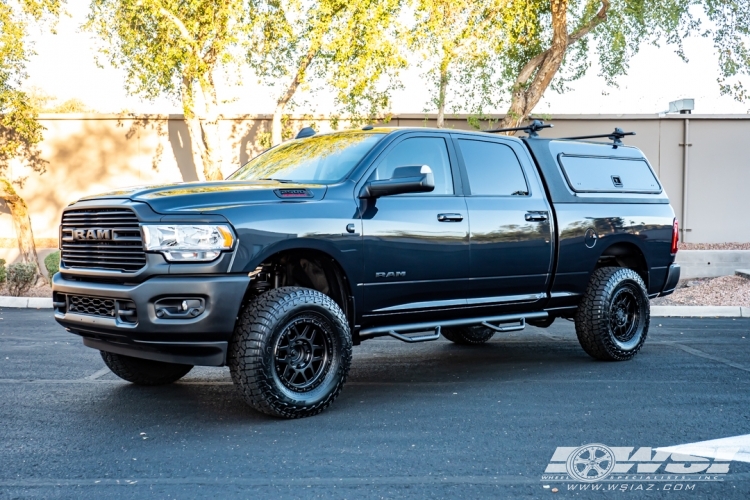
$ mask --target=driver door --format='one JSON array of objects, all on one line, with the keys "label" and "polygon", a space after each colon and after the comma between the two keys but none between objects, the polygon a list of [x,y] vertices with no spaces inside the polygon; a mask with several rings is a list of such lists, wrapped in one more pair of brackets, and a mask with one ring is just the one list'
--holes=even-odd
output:
[{"label": "driver door", "polygon": [[427,165],[432,169],[435,180],[435,188],[433,192],[385,196],[365,202],[369,205],[362,215],[365,260],[364,269],[364,316],[417,313],[432,309],[465,305],[465,285],[469,276],[469,230],[467,206],[463,197],[456,195],[458,183],[455,155],[450,147],[447,134],[420,134],[406,136],[393,144],[381,156],[368,180],[388,179],[397,167],[413,165]]}]

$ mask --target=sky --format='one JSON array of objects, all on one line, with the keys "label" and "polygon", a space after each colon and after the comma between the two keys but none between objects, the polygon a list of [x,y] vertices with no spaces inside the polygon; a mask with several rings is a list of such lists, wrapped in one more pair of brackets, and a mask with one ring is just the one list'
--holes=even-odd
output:
[{"label": "sky", "polygon": [[[548,90],[533,112],[548,114],[653,114],[666,111],[670,101],[683,98],[695,98],[695,114],[750,114],[750,103],[740,103],[729,97],[720,95],[717,80],[719,73],[717,60],[711,40],[699,37],[686,39],[684,50],[690,62],[684,63],[669,46],[644,46],[631,61],[629,73],[618,79],[619,88],[608,87],[593,66],[582,79],[570,84],[571,90],[563,94]],[[55,35],[48,31],[31,32],[36,54],[27,66],[29,77],[24,87],[37,87],[62,101],[72,98],[81,99],[90,109],[105,113],[129,112],[142,113],[181,113],[179,102],[164,98],[151,102],[127,94],[124,89],[124,74],[101,59],[102,68],[96,64],[97,46],[92,34],[81,32],[80,26],[85,20],[89,1],[69,0],[67,7],[69,15],[60,19]],[[236,78],[225,80],[241,81],[241,85],[219,85],[218,94],[223,103],[221,111],[226,114],[251,114],[272,113],[278,88],[261,86],[248,69]],[[392,112],[396,114],[434,112],[428,104],[429,89],[420,69],[414,68],[402,75],[403,89],[393,95]],[[324,93],[308,100],[316,104],[302,105],[295,111],[328,114],[334,111],[331,96]],[[504,109],[488,110],[503,113]]]}]

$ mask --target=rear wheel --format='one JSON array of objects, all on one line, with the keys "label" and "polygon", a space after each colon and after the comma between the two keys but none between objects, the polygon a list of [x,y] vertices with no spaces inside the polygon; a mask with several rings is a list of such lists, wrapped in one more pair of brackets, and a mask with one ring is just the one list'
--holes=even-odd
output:
[{"label": "rear wheel", "polygon": [[459,327],[442,328],[441,330],[442,335],[447,339],[457,344],[466,345],[477,345],[485,343],[491,339],[495,333],[492,329],[482,326],[463,326]]},{"label": "rear wheel", "polygon": [[351,335],[345,316],[337,304],[328,296],[315,290],[295,287],[283,287],[266,292],[244,305],[236,328],[227,358],[233,381],[247,403],[255,409],[264,413],[285,418],[297,418],[311,416],[319,413],[332,404],[342,390],[351,362]]},{"label": "rear wheel", "polygon": [[595,271],[591,278],[590,284],[578,309],[575,322],[577,336],[582,347],[592,357],[602,360],[628,360],[635,356],[642,347],[646,339],[650,321],[650,303],[644,283],[640,276],[632,269],[616,267],[605,267]]},{"label": "rear wheel", "polygon": [[100,351],[102,358],[109,369],[117,376],[125,380],[138,385],[152,386],[163,385],[172,383],[186,375],[193,367],[192,365],[185,365],[162,362],[128,356],[102,351]]}]

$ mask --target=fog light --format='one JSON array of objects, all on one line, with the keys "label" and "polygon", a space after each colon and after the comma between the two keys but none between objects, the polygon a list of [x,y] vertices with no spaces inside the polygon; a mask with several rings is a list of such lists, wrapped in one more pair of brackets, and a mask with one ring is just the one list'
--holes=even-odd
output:
[{"label": "fog light", "polygon": [[205,311],[205,303],[204,299],[198,298],[182,299],[184,298],[167,298],[156,301],[154,305],[157,318],[168,319],[188,319],[199,316]]}]

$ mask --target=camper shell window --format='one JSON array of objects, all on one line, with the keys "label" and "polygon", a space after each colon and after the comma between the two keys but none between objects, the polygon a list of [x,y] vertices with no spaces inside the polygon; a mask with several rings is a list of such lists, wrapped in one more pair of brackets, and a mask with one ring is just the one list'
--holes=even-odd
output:
[{"label": "camper shell window", "polygon": [[633,193],[656,194],[661,193],[662,189],[650,166],[644,158],[588,156],[563,154],[558,154],[558,161],[569,186],[576,193]]}]

